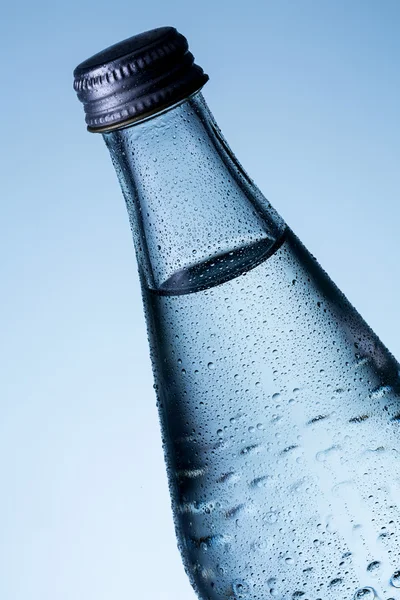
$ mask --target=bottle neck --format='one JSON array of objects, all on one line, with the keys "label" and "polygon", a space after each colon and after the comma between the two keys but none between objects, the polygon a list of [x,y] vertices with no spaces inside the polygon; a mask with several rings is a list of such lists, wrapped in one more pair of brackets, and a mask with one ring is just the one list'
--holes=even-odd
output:
[{"label": "bottle neck", "polygon": [[284,223],[247,175],[229,148],[205,102],[203,95],[199,92],[173,108],[132,126],[104,134],[126,201],[142,280],[148,288],[161,293],[179,294],[191,292],[218,284],[257,264],[273,251],[285,228]]}]

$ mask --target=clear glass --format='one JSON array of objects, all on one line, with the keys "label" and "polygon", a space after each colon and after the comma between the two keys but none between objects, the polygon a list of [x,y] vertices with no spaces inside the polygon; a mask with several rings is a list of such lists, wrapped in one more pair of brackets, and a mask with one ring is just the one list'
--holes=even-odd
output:
[{"label": "clear glass", "polygon": [[133,126],[104,135],[121,183],[133,232],[139,267],[148,288],[169,293],[184,293],[228,279],[239,273],[250,257],[259,261],[270,252],[284,230],[285,224],[245,173],[230,151],[204,101],[203,96],[199,93],[172,109]]},{"label": "clear glass", "polygon": [[345,600],[400,599],[400,479],[398,470],[400,412],[398,363],[249,179],[223,139],[200,93],[172,109],[138,125],[104,135],[123,189],[134,234],[177,537],[186,572],[201,600]]}]

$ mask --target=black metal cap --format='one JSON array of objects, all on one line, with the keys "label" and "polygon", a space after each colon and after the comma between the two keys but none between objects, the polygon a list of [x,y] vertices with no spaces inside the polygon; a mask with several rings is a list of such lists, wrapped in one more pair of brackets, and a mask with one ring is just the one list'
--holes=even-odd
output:
[{"label": "black metal cap", "polygon": [[79,99],[84,105],[88,130],[94,132],[103,132],[123,126],[169,107],[197,91],[208,81],[208,77],[198,65],[194,64],[194,57],[188,50],[187,39],[172,27],[164,27],[142,33],[114,45],[104,50],[78,65],[74,72],[74,87]]}]

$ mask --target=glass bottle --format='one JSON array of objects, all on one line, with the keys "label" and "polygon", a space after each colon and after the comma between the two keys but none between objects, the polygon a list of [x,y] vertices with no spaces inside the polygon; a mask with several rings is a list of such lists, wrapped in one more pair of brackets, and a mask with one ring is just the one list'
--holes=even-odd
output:
[{"label": "glass bottle", "polygon": [[136,249],[177,538],[187,575],[201,600],[290,600],[371,599],[391,600],[400,598],[400,480],[398,473],[400,406],[399,365],[253,183],[234,156],[214,120],[200,90],[207,78],[194,63],[183,37],[172,28],[162,28],[127,40],[83,63],[76,69],[76,89],[86,106],[88,127],[103,134],[125,197]]}]

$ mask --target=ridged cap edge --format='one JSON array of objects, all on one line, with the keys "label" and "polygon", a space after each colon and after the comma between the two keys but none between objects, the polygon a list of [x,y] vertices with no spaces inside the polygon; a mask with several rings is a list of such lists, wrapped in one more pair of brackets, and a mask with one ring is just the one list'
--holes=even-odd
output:
[{"label": "ridged cap edge", "polygon": [[106,131],[146,117],[175,104],[199,90],[209,79],[200,67],[194,63],[194,56],[189,52],[186,38],[171,27],[165,27],[143,33],[113,45],[80,64],[74,71],[74,87],[79,99],[84,105],[87,126],[90,131]]}]

